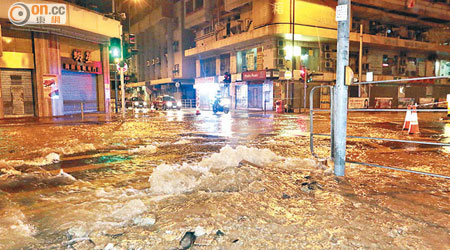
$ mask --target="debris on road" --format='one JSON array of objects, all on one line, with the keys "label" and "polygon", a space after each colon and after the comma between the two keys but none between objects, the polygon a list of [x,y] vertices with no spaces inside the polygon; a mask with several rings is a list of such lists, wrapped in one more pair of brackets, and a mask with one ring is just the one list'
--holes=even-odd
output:
[{"label": "debris on road", "polygon": [[156,222],[156,218],[152,216],[148,216],[144,217],[138,217],[133,219],[133,223],[138,226],[147,227],[154,225]]},{"label": "debris on road", "polygon": [[186,232],[180,241],[180,245],[181,249],[185,250],[188,249],[193,246],[194,243],[196,239],[195,233],[190,231]]}]

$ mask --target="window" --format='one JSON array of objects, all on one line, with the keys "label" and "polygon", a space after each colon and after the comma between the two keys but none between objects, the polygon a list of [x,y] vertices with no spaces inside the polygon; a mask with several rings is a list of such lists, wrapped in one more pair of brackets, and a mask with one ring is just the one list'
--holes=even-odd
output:
[{"label": "window", "polygon": [[164,96],[163,99],[165,101],[175,101],[174,97],[168,96]]},{"label": "window", "polygon": [[185,2],[185,6],[186,14],[190,14],[190,13],[194,12],[194,0],[188,0]]},{"label": "window", "polygon": [[204,2],[204,0],[188,0],[185,2],[185,6],[186,14],[189,14],[199,10],[203,8]]},{"label": "window", "polygon": [[230,54],[225,54],[220,56],[220,75],[224,75],[227,71],[229,74],[230,70]]},{"label": "window", "polygon": [[203,59],[205,60],[200,60],[201,70],[201,77],[215,76],[216,74],[216,60],[213,56],[213,58]]},{"label": "window", "polygon": [[204,1],[202,0],[195,0],[195,9],[196,11],[202,9],[203,7]]}]

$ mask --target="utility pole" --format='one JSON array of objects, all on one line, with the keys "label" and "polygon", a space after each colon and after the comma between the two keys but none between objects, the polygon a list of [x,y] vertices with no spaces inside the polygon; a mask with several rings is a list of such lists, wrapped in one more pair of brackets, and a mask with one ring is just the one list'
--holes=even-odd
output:
[{"label": "utility pole", "polygon": [[[125,90],[126,90],[124,82],[124,71],[122,67],[121,66],[120,74],[120,78],[122,93],[121,91],[122,107],[122,117],[125,118],[125,111],[126,113],[125,106]],[[120,63],[124,62],[123,61],[123,51],[124,45],[123,40],[123,31],[121,26],[121,49]]]},{"label": "utility pole", "polygon": [[334,172],[336,176],[345,176],[346,145],[347,123],[347,112],[348,88],[345,84],[345,68],[349,62],[349,37],[350,29],[351,7],[351,0],[338,0],[338,5],[336,11],[336,19],[338,22],[337,56],[336,75],[336,85],[334,89],[335,93],[334,102],[334,111],[333,116],[335,120],[333,129],[335,138],[334,153]]},{"label": "utility pole", "polygon": [[117,73],[117,69],[114,73],[115,77],[115,82],[114,80],[115,86],[115,112],[117,115],[118,111],[118,84]]},{"label": "utility pole", "polygon": [[[362,82],[362,66],[363,42],[363,24],[360,24],[360,31],[359,40],[360,44],[359,45],[359,50],[358,75],[358,81],[361,82]],[[365,86],[363,86],[359,85],[358,96],[359,97],[364,97],[366,96],[361,96],[361,88],[365,88]]]},{"label": "utility pole", "polygon": [[[292,0],[291,3],[291,7],[292,13],[291,12],[292,37],[292,91],[292,108],[294,105],[294,94],[295,86],[294,71],[297,67],[295,59],[295,0]],[[290,93],[288,91],[289,97],[291,97]],[[290,107],[290,102],[289,105]]]}]

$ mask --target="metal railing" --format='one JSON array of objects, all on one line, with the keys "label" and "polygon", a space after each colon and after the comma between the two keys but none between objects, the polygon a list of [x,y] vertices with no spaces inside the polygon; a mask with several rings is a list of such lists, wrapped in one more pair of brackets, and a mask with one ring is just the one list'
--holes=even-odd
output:
[{"label": "metal railing", "polygon": [[[329,134],[331,141],[331,153],[330,157],[333,158],[334,152],[333,154],[334,145],[333,126],[334,128],[333,109],[333,101],[334,97],[333,86],[329,85],[324,85],[322,86],[316,86],[311,89],[310,94],[310,150],[312,155],[317,158],[321,158],[315,153],[314,148],[314,137],[315,135],[319,136],[323,136],[323,134],[315,134],[314,131],[314,112],[318,111],[319,112],[330,112],[330,136]],[[330,109],[316,109],[316,111],[313,107],[314,99],[314,93],[316,89],[320,89],[322,88],[330,88]]]},{"label": "metal railing", "polygon": [[86,101],[78,100],[65,100],[63,101],[64,105],[64,113],[67,114],[82,114],[84,117],[84,113],[97,112],[98,110],[98,104],[97,100]]},{"label": "metal railing", "polygon": [[[330,137],[331,143],[331,158],[334,159],[334,135],[333,131],[334,125],[334,116],[339,114],[334,114],[333,110],[334,108],[333,103],[334,95],[332,86],[317,86],[312,89],[310,95],[310,146],[311,154],[318,159],[319,157],[314,151],[314,136]],[[355,139],[370,140],[394,142],[426,145],[444,147],[450,147],[450,143],[433,142],[427,141],[407,140],[388,138],[361,136],[346,136],[347,139]],[[314,125],[313,118],[314,112],[330,112],[331,126],[331,130],[330,134],[314,133]],[[313,104],[313,93],[317,88],[329,87],[331,95],[330,109],[314,109]],[[413,170],[376,164],[372,163],[360,162],[346,159],[345,162],[354,164],[380,168],[429,176],[447,179],[450,179],[450,176],[427,172]],[[377,84],[400,82],[408,82],[408,84],[415,84],[410,82],[411,81],[446,79],[450,79],[450,77],[423,77],[419,78],[416,78],[393,80],[366,82],[355,83],[354,85]],[[348,112],[406,112],[408,109],[348,109]],[[416,112],[449,112],[450,109],[417,109]]]},{"label": "metal railing", "polygon": [[196,108],[196,99],[183,99],[181,100],[182,104],[182,107],[185,108]]}]

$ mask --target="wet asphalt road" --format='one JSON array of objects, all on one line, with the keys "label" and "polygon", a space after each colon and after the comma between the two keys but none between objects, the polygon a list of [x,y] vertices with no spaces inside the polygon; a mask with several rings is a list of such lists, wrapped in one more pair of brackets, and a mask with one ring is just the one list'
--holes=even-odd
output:
[{"label": "wet asphalt road", "polygon": [[[156,167],[163,163],[176,164],[197,162],[227,145],[266,148],[283,157],[303,159],[312,158],[309,149],[309,116],[301,114],[283,114],[239,111],[228,114],[214,114],[207,110],[196,116],[193,110],[185,110],[133,115],[129,114],[126,120],[113,115],[87,115],[83,121],[77,116],[52,119],[17,119],[0,121],[1,159],[0,194],[7,199],[0,204],[0,233],[5,233],[9,227],[14,229],[0,238],[0,245],[8,249],[26,246],[33,246],[25,249],[60,249],[62,243],[75,236],[68,236],[80,223],[74,218],[85,213],[86,219],[94,220],[94,215],[85,211],[91,206],[96,213],[105,209],[115,215],[117,206],[127,205],[128,199],[113,200],[110,196],[139,198],[149,207],[153,206],[148,197],[141,197],[149,185],[148,178]],[[373,209],[384,207],[387,213],[405,217],[437,235],[449,235],[449,185],[447,180],[348,164],[347,177],[338,189],[340,194],[353,202],[365,204]],[[435,173],[450,176],[449,161],[450,148],[373,140],[349,139],[347,157],[351,160]],[[348,135],[440,142],[448,143],[450,139],[450,124],[442,120],[443,114],[419,114],[420,135],[409,135],[402,130],[404,113],[354,113],[349,115]],[[314,133],[329,133],[329,118],[327,113],[315,114]],[[315,152],[323,158],[330,154],[330,140],[319,136],[315,141]],[[182,209],[172,200],[165,205],[174,210],[165,216],[177,218]],[[62,170],[75,178],[75,182],[69,178],[53,178]],[[168,220],[159,227],[174,230]],[[59,155],[59,161],[46,157],[53,152]],[[280,187],[290,178],[291,174],[281,179]],[[102,204],[93,201],[99,198],[107,200]],[[440,244],[447,244],[450,240],[443,238]],[[317,180],[329,180],[319,174]],[[343,250],[356,246],[342,245]],[[98,224],[90,225],[94,233]],[[432,250],[438,245],[426,244]],[[105,239],[100,237],[97,241],[102,243]],[[97,242],[96,247],[101,250],[101,244]],[[286,249],[296,246],[287,244]],[[103,219],[110,222],[110,216]],[[256,236],[255,241],[262,244]],[[155,234],[158,239],[163,236]]]}]

